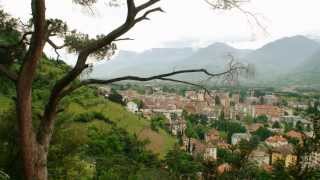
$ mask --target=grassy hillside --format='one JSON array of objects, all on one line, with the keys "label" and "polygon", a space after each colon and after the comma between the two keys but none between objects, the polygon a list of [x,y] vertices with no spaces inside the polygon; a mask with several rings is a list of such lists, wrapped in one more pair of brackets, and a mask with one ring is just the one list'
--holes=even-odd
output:
[{"label": "grassy hillside", "polygon": [[99,98],[95,100],[91,99],[90,101],[99,101],[97,104],[89,105],[88,104],[82,105],[74,102],[69,105],[66,110],[66,113],[71,113],[75,117],[78,115],[90,112],[97,112],[102,113],[105,117],[109,119],[113,122],[119,127],[126,129],[130,134],[134,134],[138,136],[142,140],[148,140],[149,142],[147,148],[158,154],[162,157],[171,149],[172,149],[175,143],[176,143],[176,139],[171,136],[162,130],[156,132],[150,129],[150,121],[143,118],[137,116],[129,112],[123,107],[120,105],[107,100],[104,100]]},{"label": "grassy hillside", "polygon": [[[62,102],[60,108],[64,109],[63,113],[59,113],[56,129],[63,128],[69,129],[68,133],[74,133],[79,134],[79,138],[85,139],[87,129],[92,126],[99,127],[105,127],[106,132],[111,125],[107,123],[100,121],[97,122],[93,117],[87,122],[77,122],[76,118],[82,115],[90,113],[97,112],[116,124],[116,126],[122,128],[143,140],[147,140],[150,142],[146,147],[163,157],[176,143],[176,139],[172,137],[164,131],[155,132],[150,129],[150,123],[149,121],[127,111],[123,106],[109,101],[97,95],[96,90],[92,87],[83,87],[75,92],[70,96],[65,98]],[[49,95],[48,89],[54,84],[54,80],[57,79],[67,71],[68,67],[63,64],[57,64],[56,62],[44,59],[41,63],[39,68],[38,75],[34,82],[33,99],[33,105],[35,121],[37,121],[37,116],[41,114],[46,101]],[[14,109],[13,95],[15,91],[12,85],[10,85],[8,81],[0,78],[0,86],[5,88],[0,88],[0,113],[6,112]]]}]

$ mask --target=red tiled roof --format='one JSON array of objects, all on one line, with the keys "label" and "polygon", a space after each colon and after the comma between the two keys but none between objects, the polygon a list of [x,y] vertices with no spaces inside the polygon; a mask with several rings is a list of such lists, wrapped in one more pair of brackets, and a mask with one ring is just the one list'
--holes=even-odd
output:
[{"label": "red tiled roof", "polygon": [[271,143],[283,142],[287,142],[287,139],[280,135],[274,135],[276,136],[272,136],[266,139],[265,141]]},{"label": "red tiled roof", "polygon": [[286,144],[288,145],[284,145],[277,147],[273,148],[272,151],[273,152],[279,153],[287,155],[289,154],[293,154],[294,153],[294,149],[292,145],[290,144]]},{"label": "red tiled roof", "polygon": [[287,136],[292,138],[303,139],[305,135],[303,133],[296,131],[292,130],[288,132],[287,135]]},{"label": "red tiled roof", "polygon": [[223,163],[225,164],[222,164],[217,167],[217,171],[219,174],[223,174],[225,172],[231,171],[232,167],[232,166],[227,163]]}]

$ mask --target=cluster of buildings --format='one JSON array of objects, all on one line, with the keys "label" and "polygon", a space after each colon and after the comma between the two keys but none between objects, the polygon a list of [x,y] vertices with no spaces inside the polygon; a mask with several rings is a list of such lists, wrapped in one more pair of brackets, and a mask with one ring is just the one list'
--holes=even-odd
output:
[{"label": "cluster of buildings", "polygon": [[[140,94],[133,90],[127,90],[119,92],[127,103],[128,101],[127,107],[130,112],[140,112],[147,118],[156,113],[162,113],[170,120],[170,114],[174,113],[180,116],[184,110],[185,112],[196,114],[201,114],[207,116],[210,121],[219,120],[223,116],[224,119],[241,120],[248,116],[255,117],[262,115],[266,115],[271,122],[279,121],[284,118],[288,117],[293,114],[289,107],[278,106],[280,100],[277,96],[272,94],[259,97],[255,97],[252,92],[248,93],[250,95],[241,99],[240,97],[240,93],[231,94],[227,92],[213,91],[208,92],[203,90],[197,91],[186,91],[184,96],[173,93],[168,93],[162,92],[160,88],[155,89],[157,90],[148,90],[153,93]],[[143,102],[143,107],[139,109],[138,105],[134,103],[135,98]],[[175,122],[171,122],[176,124]]]},{"label": "cluster of buildings", "polygon": [[[277,95],[271,94],[258,97],[254,96],[254,92],[250,91],[248,96],[240,98],[240,93],[229,94],[229,92],[217,91],[211,91],[209,92],[204,90],[196,91],[191,90],[185,92],[184,96],[173,93],[162,92],[160,88],[153,88],[148,86],[148,93],[140,94],[133,90],[127,90],[119,92],[127,103],[127,109],[134,113],[141,113],[144,117],[149,118],[156,114],[162,113],[168,120],[168,125],[172,131],[172,134],[176,135],[184,131],[185,126],[185,121],[182,117],[183,111],[193,114],[200,114],[206,116],[211,121],[215,121],[223,118],[224,119],[237,120],[240,122],[244,120],[248,117],[255,118],[261,116],[266,116],[271,127],[274,122],[287,123],[291,123],[294,127],[298,123],[302,124],[305,128],[311,128],[312,124],[311,122],[293,114],[292,106],[279,105],[280,99]],[[136,99],[142,102],[143,106],[139,108],[138,104],[134,103]],[[288,102],[294,107],[303,105],[296,102],[294,103]],[[176,118],[172,118],[172,114],[174,114]],[[279,129],[272,130],[278,132]],[[313,134],[309,133],[310,137]]]},{"label": "cluster of buildings", "polygon": [[[275,129],[271,128],[273,123],[278,122],[281,124],[291,124],[295,127],[298,123],[305,128],[312,127],[312,123],[298,116],[293,116],[292,109],[298,107],[306,107],[298,102],[288,102],[288,105],[281,105],[279,96],[272,94],[256,97],[252,91],[249,92],[247,97],[241,97],[239,92],[231,94],[227,92],[215,91],[208,92],[203,90],[197,91],[186,91],[184,96],[173,93],[162,92],[160,88],[147,87],[148,93],[140,94],[133,90],[127,90],[119,92],[127,103],[127,109],[134,113],[141,113],[145,118],[150,118],[155,114],[162,113],[167,119],[167,125],[172,135],[180,135],[182,138],[182,148],[193,155],[201,155],[207,160],[216,160],[219,158],[217,153],[219,149],[229,150],[230,148],[235,147],[243,140],[249,141],[253,133],[266,125],[262,123],[256,123],[246,124],[242,121],[249,116],[253,118],[265,115],[268,119],[269,128],[274,135],[261,142],[255,150],[250,155],[249,159],[256,162],[260,166],[265,169],[270,169],[275,162],[282,159],[287,167],[297,163],[297,154],[294,149],[293,145],[289,143],[289,138],[295,138],[301,141],[308,136],[313,136],[312,131],[303,133],[296,131],[290,131],[285,134],[283,128]],[[186,121],[183,117],[183,112],[205,115],[209,121],[216,121],[222,118],[226,120],[235,120],[245,125],[247,133],[236,133],[232,135],[230,144],[223,138],[218,130],[212,129],[205,134],[204,140],[189,138],[185,137]],[[320,154],[316,152],[305,158],[304,166],[320,165]],[[142,105],[140,108],[136,100],[142,101]],[[223,165],[230,168],[227,163]]]},{"label": "cluster of buildings", "polygon": [[[271,136],[264,141],[260,142],[256,149],[251,152],[248,160],[256,164],[261,168],[267,171],[271,171],[273,165],[279,161],[283,161],[286,168],[287,167],[295,166],[298,162],[298,153],[294,147],[289,141],[291,138],[295,138],[302,142],[305,137],[306,136],[302,133],[292,130],[287,133],[282,135],[278,134]],[[199,155],[203,156],[205,160],[211,161],[215,161],[219,159],[218,153],[218,149],[223,149],[229,151],[239,151],[236,146],[243,140],[249,141],[251,137],[251,133],[236,133],[232,135],[231,145],[229,144],[219,135],[219,131],[212,129],[207,133],[204,141],[199,140],[191,138],[192,139],[185,138],[182,145],[183,149],[193,155]],[[312,168],[320,168],[320,152],[315,151],[310,154],[302,157],[301,163],[303,168],[307,167]],[[232,166],[225,163],[220,166],[226,166],[230,167]]]},{"label": "cluster of buildings", "polygon": [[225,139],[220,136],[220,132],[219,131],[215,129],[211,129],[208,133],[207,132],[203,141],[197,139],[184,137],[183,138],[182,148],[188,152],[192,155],[197,156],[199,155],[204,157],[205,161],[206,160],[212,161],[217,160],[218,156],[217,155],[218,148],[224,149],[228,149],[232,146],[226,142]]}]

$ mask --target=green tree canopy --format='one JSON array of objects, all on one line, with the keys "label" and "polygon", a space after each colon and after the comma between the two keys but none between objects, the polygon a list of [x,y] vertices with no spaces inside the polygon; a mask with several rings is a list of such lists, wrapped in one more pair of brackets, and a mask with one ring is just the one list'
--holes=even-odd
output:
[{"label": "green tree canopy", "polygon": [[260,127],[258,130],[253,133],[253,135],[257,136],[259,137],[261,141],[263,141],[269,137],[273,135],[273,133],[271,131],[264,127]]}]

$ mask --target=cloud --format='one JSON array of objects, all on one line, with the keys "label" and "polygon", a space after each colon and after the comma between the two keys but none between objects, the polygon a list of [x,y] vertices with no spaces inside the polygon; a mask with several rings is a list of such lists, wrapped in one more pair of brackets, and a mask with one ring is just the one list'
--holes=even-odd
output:
[{"label": "cloud", "polygon": [[[258,19],[266,25],[268,30],[268,35],[264,34],[254,22],[244,14],[237,10],[233,10],[225,12],[212,10],[208,5],[201,0],[162,0],[159,4],[167,13],[157,13],[150,15],[151,21],[146,21],[139,24],[130,31],[125,37],[130,37],[135,39],[135,41],[121,42],[118,46],[123,49],[139,51],[155,47],[194,46],[203,46],[209,43],[219,41],[234,44],[241,48],[255,48],[269,41],[286,36],[290,36],[298,34],[311,34],[319,32],[320,25],[320,21],[315,20],[320,14],[318,8],[320,5],[320,0],[252,0],[250,4],[243,5],[243,8],[249,11],[257,14]],[[89,11],[73,4],[71,0],[57,0],[55,1],[47,1],[47,13],[49,17],[62,19],[68,22],[69,26],[94,36],[98,34],[105,34],[121,24],[125,20],[126,9],[124,6],[117,8],[111,8],[106,6],[105,1],[101,0],[97,6],[93,8],[94,14]],[[4,8],[12,14],[26,20],[30,17],[30,1],[12,0],[2,0],[0,3]]]}]

